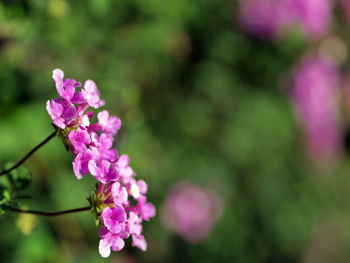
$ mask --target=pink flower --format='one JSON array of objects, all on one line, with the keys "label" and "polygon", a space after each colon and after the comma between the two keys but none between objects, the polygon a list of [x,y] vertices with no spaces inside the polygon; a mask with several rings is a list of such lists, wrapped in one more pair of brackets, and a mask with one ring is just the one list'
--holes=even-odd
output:
[{"label": "pink flower", "polygon": [[137,247],[143,251],[146,251],[147,249],[147,243],[143,235],[132,234],[132,240],[133,238],[132,245],[133,246]]},{"label": "pink flower", "polygon": [[276,37],[280,28],[280,7],[278,3],[279,0],[241,0],[239,3],[239,19],[240,23],[245,30],[250,33],[265,39],[268,39]]},{"label": "pink flower", "polygon": [[208,191],[202,189],[197,186],[189,184],[177,184],[171,188],[168,194],[163,207],[162,220],[165,225],[172,230],[180,235],[189,242],[197,243],[203,240],[208,236],[212,229],[216,220],[221,216],[222,205],[214,194]]},{"label": "pink flower", "polygon": [[125,155],[121,155],[118,160],[117,163],[119,169],[119,173],[122,179],[125,183],[131,180],[131,177],[135,176],[135,173],[131,167],[129,166],[130,160],[128,156],[124,154]]},{"label": "pink flower", "polygon": [[[95,196],[99,201],[96,203],[100,203],[104,208],[100,217],[103,224],[100,234],[101,239],[99,249],[101,256],[106,257],[109,255],[111,249],[117,251],[123,248],[121,239],[125,239],[131,236],[132,238],[132,245],[142,250],[147,250],[147,243],[142,233],[143,228],[142,225],[143,220],[148,220],[155,215],[155,208],[152,203],[148,203],[145,196],[140,196],[137,206],[132,206],[129,197],[133,197],[127,193],[125,185],[119,182],[112,182],[107,184],[99,184],[95,191]],[[99,211],[101,208],[95,208]],[[112,244],[120,244],[114,246]],[[95,201],[91,200],[92,204]]]},{"label": "pink flower", "polygon": [[307,38],[312,39],[318,39],[323,36],[328,32],[331,21],[332,7],[333,0],[288,0],[288,2],[285,6],[285,10],[284,14],[287,15],[292,9],[294,12],[294,17],[290,19],[292,24],[299,26],[304,33]]},{"label": "pink flower", "polygon": [[129,215],[128,223],[127,228],[128,226],[128,231],[131,235],[133,240],[132,245],[144,251],[147,250],[147,243],[144,237],[141,233],[142,231],[142,227],[141,222],[142,224],[142,219],[135,213],[134,212],[130,212],[130,217]]},{"label": "pink flower", "polygon": [[99,235],[101,239],[99,243],[99,251],[101,256],[105,258],[109,257],[110,253],[111,253],[111,249],[114,251],[118,251],[122,250],[125,244],[124,239],[126,238],[124,234],[124,236],[120,233],[117,234],[109,231],[104,225],[100,230]]},{"label": "pink flower", "polygon": [[98,123],[102,131],[108,133],[114,136],[121,127],[121,121],[118,117],[114,116],[109,116],[109,115],[108,111],[103,111],[98,113],[98,118],[99,122]]},{"label": "pink flower", "polygon": [[82,94],[85,99],[89,105],[90,106],[94,108],[98,108],[104,106],[104,101],[100,99],[100,93],[97,88],[95,82],[91,80],[87,80],[84,85],[83,89],[82,90]]},{"label": "pink flower", "polygon": [[96,160],[90,160],[88,164],[88,167],[91,174],[99,181],[105,184],[109,182],[115,181],[118,179],[119,175],[117,166],[113,164],[106,160],[102,160],[97,162]]},{"label": "pink flower", "polygon": [[345,14],[346,17],[348,21],[349,24],[350,22],[350,2],[347,0],[340,0],[340,4],[341,8]]},{"label": "pink flower", "polygon": [[117,159],[117,152],[115,149],[111,149],[114,140],[112,136],[108,134],[104,133],[103,133],[99,136],[95,133],[91,133],[92,143],[90,146],[90,148],[93,153],[96,160],[102,160],[104,159],[114,163]]},{"label": "pink flower", "polygon": [[123,225],[121,225],[125,222],[126,218],[126,213],[124,209],[122,207],[118,206],[113,206],[115,207],[106,207],[103,211],[101,217],[105,226],[106,226],[109,231],[115,233],[119,233],[122,229]]},{"label": "pink flower", "polygon": [[147,221],[151,218],[155,216],[156,210],[153,204],[147,202],[147,198],[145,196],[141,196],[138,198],[138,202],[136,206],[131,209],[131,210],[136,212],[140,215],[142,219]]},{"label": "pink flower", "polygon": [[[75,157],[72,163],[75,176],[79,179],[90,172],[99,182],[97,187],[89,199],[92,209],[103,225],[99,233],[100,238],[99,251],[102,257],[109,257],[111,250],[118,251],[124,247],[124,240],[131,235],[133,240],[132,245],[146,251],[147,244],[142,233],[142,222],[155,216],[156,211],[154,205],[148,202],[146,196],[148,186],[144,180],[135,180],[136,174],[130,166],[130,158],[125,154],[118,157],[118,151],[112,148],[114,141],[113,137],[121,127],[121,121],[118,117],[109,115],[108,111],[102,111],[97,114],[98,123],[90,123],[94,113],[88,111],[89,107],[98,108],[104,105],[104,101],[100,99],[100,94],[93,80],[87,80],[82,89],[80,82],[73,79],[64,79],[64,74],[62,70],[54,69],[53,76],[57,90],[60,97],[47,102],[47,110],[58,133]],[[131,205],[136,202],[136,205]]]},{"label": "pink flower", "polygon": [[58,98],[47,102],[47,104],[46,108],[48,112],[52,119],[54,125],[58,127],[63,129],[73,121],[74,121],[77,115],[76,109],[75,109],[74,105],[73,105],[66,100],[62,98]]},{"label": "pink flower", "polygon": [[239,5],[239,21],[243,28],[248,32],[264,39],[278,39],[284,31],[288,31],[293,28],[298,28],[303,32],[306,39],[315,40],[325,35],[329,29],[331,21],[332,6],[333,0],[240,0]]},{"label": "pink flower", "polygon": [[89,170],[88,165],[90,161],[91,159],[92,161],[92,155],[89,151],[85,151],[87,152],[78,153],[73,161],[73,170],[75,174],[75,175],[78,179],[82,179],[82,175],[85,175],[89,173]]},{"label": "pink flower", "polygon": [[339,73],[337,68],[333,62],[329,59],[320,55],[308,55],[301,60],[294,73],[293,83],[292,98],[296,112],[304,131],[307,144],[307,151],[312,160],[320,163],[333,160],[340,154],[342,146],[342,130],[338,114],[337,100],[339,89]]},{"label": "pink flower", "polygon": [[55,69],[52,76],[55,82],[57,91],[60,96],[61,97],[72,103],[78,103],[83,101],[83,98],[80,92],[75,92],[76,88],[81,86],[81,83],[76,81],[73,79],[63,79],[64,75],[63,71],[59,69]]},{"label": "pink flower", "polygon": [[69,132],[68,137],[71,143],[73,148],[73,152],[82,153],[86,152],[87,150],[87,146],[91,141],[90,135],[89,134],[86,130],[79,128],[78,129],[73,131]]},{"label": "pink flower", "polygon": [[124,205],[128,203],[128,194],[126,188],[118,182],[113,183],[113,184],[111,189],[113,198],[113,203],[118,206]]}]

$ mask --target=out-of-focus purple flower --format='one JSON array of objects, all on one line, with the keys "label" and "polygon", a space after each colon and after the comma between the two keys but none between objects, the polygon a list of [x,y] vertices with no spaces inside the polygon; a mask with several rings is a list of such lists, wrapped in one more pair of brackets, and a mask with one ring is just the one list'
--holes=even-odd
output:
[{"label": "out-of-focus purple flower", "polygon": [[332,6],[333,0],[241,0],[239,4],[239,19],[242,26],[247,32],[265,39],[274,39],[279,37],[284,32],[296,27],[302,31],[307,39],[315,40],[321,37],[327,33],[331,22]]},{"label": "out-of-focus purple flower", "polygon": [[274,38],[278,33],[280,25],[280,14],[278,2],[279,0],[241,0],[239,4],[239,19],[242,26],[246,31],[252,34],[260,37],[266,39]]},{"label": "out-of-focus purple flower", "polygon": [[304,131],[308,153],[312,160],[317,162],[332,161],[341,153],[342,147],[342,130],[339,118],[338,103],[337,98],[339,94],[339,73],[335,64],[327,57],[319,55],[308,55],[301,60],[294,73],[292,95],[292,99],[299,119]]},{"label": "out-of-focus purple flower", "polygon": [[295,16],[293,23],[300,27],[304,32],[305,36],[311,39],[317,39],[323,36],[328,32],[332,17],[332,8],[333,0],[289,0],[289,5],[286,10],[285,14],[287,14],[290,9],[294,10]]},{"label": "out-of-focus purple flower", "polygon": [[346,17],[349,23],[350,23],[350,1],[348,0],[341,0],[339,1],[340,3],[341,8],[345,14]]},{"label": "out-of-focus purple flower", "polygon": [[162,220],[165,225],[188,241],[195,243],[202,241],[209,235],[216,221],[220,216],[222,211],[222,205],[216,195],[197,186],[192,184],[181,183],[173,186],[170,190],[165,201],[162,212]]}]

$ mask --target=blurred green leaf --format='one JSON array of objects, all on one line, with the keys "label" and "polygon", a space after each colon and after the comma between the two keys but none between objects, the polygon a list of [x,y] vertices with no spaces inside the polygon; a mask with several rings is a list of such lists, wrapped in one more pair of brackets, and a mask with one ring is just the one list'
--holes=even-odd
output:
[{"label": "blurred green leaf", "polygon": [[[16,169],[12,171],[7,175],[11,185],[13,191],[16,192],[26,190],[30,185],[32,181],[32,176],[28,169],[23,166],[21,166]],[[6,167],[8,168],[12,166],[12,163],[10,166],[9,163]]]}]

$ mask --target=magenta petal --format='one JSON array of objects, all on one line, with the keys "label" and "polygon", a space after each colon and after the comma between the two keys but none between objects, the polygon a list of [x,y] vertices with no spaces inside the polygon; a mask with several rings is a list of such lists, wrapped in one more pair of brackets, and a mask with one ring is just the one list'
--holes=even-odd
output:
[{"label": "magenta petal", "polygon": [[146,251],[147,249],[147,243],[143,235],[139,235],[133,234],[135,235],[132,235],[133,240],[132,245],[133,246],[137,247],[143,251]]},{"label": "magenta petal", "polygon": [[63,108],[60,104],[55,102],[54,100],[49,100],[51,101],[47,101],[47,103],[46,108],[51,118],[53,123],[58,127],[63,129],[64,127],[65,129],[65,123],[63,118],[61,118],[62,112],[63,112]]},{"label": "magenta petal", "polygon": [[118,205],[122,205],[127,203],[128,195],[126,188],[120,185],[120,183],[116,182],[114,182],[111,189],[113,197],[114,204],[118,206]]},{"label": "magenta petal", "polygon": [[99,252],[101,256],[105,258],[109,257],[109,256],[111,252],[111,244],[110,240],[106,239],[101,239],[99,243]]},{"label": "magenta petal", "polygon": [[94,108],[98,108],[104,105],[104,100],[103,102],[100,98],[100,94],[94,81],[90,80],[87,80],[84,85],[83,89],[82,90],[82,94],[89,105]]},{"label": "magenta petal", "polygon": [[119,233],[122,229],[122,224],[126,219],[126,215],[125,210],[121,207],[117,206],[115,207],[108,207],[104,209],[101,215],[104,224],[107,228],[107,229],[113,233]]},{"label": "magenta petal", "polygon": [[61,82],[63,81],[64,73],[62,70],[57,68],[58,69],[53,70],[52,75],[53,78],[55,82]]},{"label": "magenta petal", "polygon": [[87,145],[91,142],[91,139],[89,134],[86,130],[82,129],[77,129],[79,130],[71,131],[68,135],[68,137],[72,144],[74,149],[74,151],[83,153],[86,152],[87,149]]},{"label": "magenta petal", "polygon": [[84,102],[84,98],[81,92],[75,92],[72,98],[71,97],[71,102],[75,104],[80,104]]},{"label": "magenta petal", "polygon": [[117,238],[116,236],[113,240],[112,246],[111,246],[113,251],[118,251],[122,250],[125,244],[124,240],[121,238],[117,236]]}]

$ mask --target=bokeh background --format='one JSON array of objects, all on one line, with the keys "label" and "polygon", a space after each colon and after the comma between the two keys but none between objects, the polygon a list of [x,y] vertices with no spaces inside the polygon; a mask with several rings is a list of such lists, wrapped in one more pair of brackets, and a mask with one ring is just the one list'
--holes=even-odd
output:
[{"label": "bokeh background", "polygon": [[[68,77],[82,81],[93,78],[106,102],[105,108],[122,119],[123,127],[117,138],[118,152],[130,154],[134,171],[149,184],[148,198],[157,208],[157,217],[144,224],[144,233],[149,245],[147,253],[139,251],[128,244],[122,252],[114,253],[107,259],[102,259],[98,253],[98,238],[93,216],[87,212],[52,218],[19,219],[17,214],[6,213],[0,216],[0,262],[32,263],[41,262],[236,262],[245,263],[270,262],[350,262],[350,194],[349,125],[350,93],[348,48],[350,44],[350,8],[347,0],[244,0],[240,1],[218,0],[176,0],[170,1],[144,0],[2,0],[0,6],[0,165],[17,160],[53,131],[45,106],[47,100],[57,96],[51,77],[52,69],[62,68]],[[91,175],[77,181],[71,167],[72,156],[56,138],[24,164],[33,173],[33,183],[28,192],[33,198],[23,201],[30,208],[51,211],[85,206],[95,183]],[[171,189],[188,184],[196,187],[215,197],[215,205],[199,204],[209,210],[213,221],[208,235],[194,242],[169,226],[169,209],[164,208]],[[29,225],[30,233],[23,233],[23,224]]]}]

